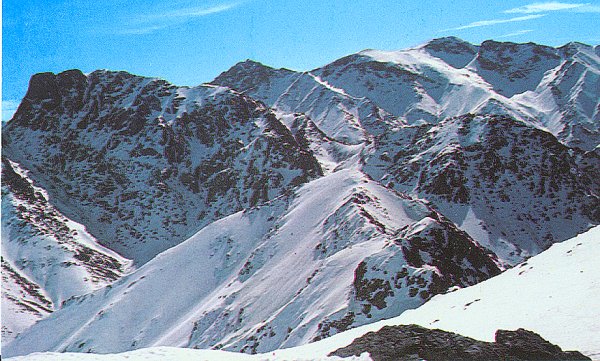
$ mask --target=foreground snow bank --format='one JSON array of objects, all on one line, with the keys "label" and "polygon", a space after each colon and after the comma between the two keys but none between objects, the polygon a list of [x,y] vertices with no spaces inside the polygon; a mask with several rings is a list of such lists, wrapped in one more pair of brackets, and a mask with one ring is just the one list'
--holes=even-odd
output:
[{"label": "foreground snow bank", "polygon": [[[285,360],[306,361],[310,360],[321,361],[332,361],[341,360],[343,359],[338,357],[319,357],[298,353],[292,356],[288,353],[284,356],[278,356],[276,352],[268,354],[251,355],[239,353],[213,350],[201,350],[170,347],[152,347],[123,353],[113,354],[93,354],[71,353],[36,353],[25,356],[21,356],[7,359],[13,361],[126,361],[136,361],[140,360],[147,361],[207,361],[211,360],[220,361],[281,361]],[[366,353],[358,357],[344,358],[343,360],[366,361],[372,360]]]}]

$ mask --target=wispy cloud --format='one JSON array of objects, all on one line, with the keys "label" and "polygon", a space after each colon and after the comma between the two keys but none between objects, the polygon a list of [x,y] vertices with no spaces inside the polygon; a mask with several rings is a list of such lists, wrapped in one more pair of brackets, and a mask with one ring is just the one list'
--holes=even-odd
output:
[{"label": "wispy cloud", "polygon": [[571,10],[574,12],[581,13],[600,13],[600,6],[596,5],[587,5],[585,6],[579,7],[575,9]]},{"label": "wispy cloud", "polygon": [[497,19],[477,21],[466,25],[454,28],[442,30],[444,31],[461,30],[466,29],[486,26],[490,26],[498,24],[517,22],[525,21],[539,18],[545,16],[545,14],[531,14],[533,15],[528,15],[516,17],[505,19]]},{"label": "wispy cloud", "polygon": [[555,1],[543,2],[534,3],[527,5],[503,11],[506,13],[510,13],[531,14],[552,12],[561,11],[565,11],[583,13],[596,12],[600,12],[600,6],[589,4],[591,3],[569,3]]},{"label": "wispy cloud", "polygon": [[143,15],[138,18],[139,23],[147,22],[151,22],[159,20],[172,19],[189,19],[197,17],[201,17],[230,10],[239,5],[239,3],[229,3],[212,6],[213,7],[194,7],[179,9],[160,13]]},{"label": "wispy cloud", "polygon": [[527,14],[554,11],[560,11],[564,10],[573,9],[584,6],[588,5],[590,4],[572,3],[564,3],[553,1],[551,2],[535,3],[511,9],[504,11],[504,13],[523,13]]},{"label": "wispy cloud", "polygon": [[494,37],[497,38],[505,38],[514,37],[529,33],[535,31],[533,30],[528,29],[526,30],[521,30],[514,32],[498,36]]},{"label": "wispy cloud", "polygon": [[2,116],[2,122],[7,121],[11,119],[16,111],[20,103],[20,101],[16,100],[2,100],[1,104]]},{"label": "wispy cloud", "polygon": [[231,3],[225,3],[207,7],[190,7],[166,11],[143,14],[133,19],[128,21],[122,29],[118,30],[118,34],[131,34],[131,35],[151,33],[155,31],[182,24],[192,20],[198,18],[227,11],[239,6],[242,2],[233,2]]}]

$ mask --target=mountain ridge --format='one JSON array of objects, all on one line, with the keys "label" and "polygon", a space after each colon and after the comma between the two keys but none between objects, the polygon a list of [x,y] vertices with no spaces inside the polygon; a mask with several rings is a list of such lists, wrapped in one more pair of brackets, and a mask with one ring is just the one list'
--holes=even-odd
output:
[{"label": "mountain ridge", "polygon": [[[44,350],[110,352],[160,345],[219,348],[254,353],[303,344],[417,308],[437,294],[474,285],[599,223],[600,196],[598,139],[600,59],[593,48],[571,43],[562,48],[495,42],[472,45],[453,37],[394,52],[366,50],[307,72],[271,68],[254,61],[241,62],[217,77],[213,82],[195,87],[179,87],[159,79],[103,70],[85,74],[77,70],[33,75],[29,91],[12,120],[3,126],[3,154],[8,165],[26,171],[29,182],[60,215],[78,222],[95,242],[132,260],[136,268],[92,293],[82,287],[71,300],[17,337],[20,352]],[[26,272],[19,253],[6,257],[6,271]],[[3,242],[17,243],[26,234],[3,232]],[[145,305],[139,316],[130,320],[132,306]],[[16,283],[15,294],[26,292],[28,282]],[[12,196],[3,190],[3,209]],[[105,331],[114,335],[104,339],[96,336]],[[162,302],[145,302],[149,294]],[[31,247],[42,258],[45,251]],[[63,292],[61,287],[41,291]]]}]

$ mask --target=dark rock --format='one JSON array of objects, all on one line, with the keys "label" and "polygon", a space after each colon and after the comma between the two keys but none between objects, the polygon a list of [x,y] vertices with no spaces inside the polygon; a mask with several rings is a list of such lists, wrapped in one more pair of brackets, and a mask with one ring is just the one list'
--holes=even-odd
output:
[{"label": "dark rock", "polygon": [[515,331],[497,330],[495,337],[496,343],[500,344],[506,347],[510,356],[525,360],[586,360],[587,358],[578,352],[562,352],[561,348],[548,342],[539,335],[530,331],[523,329],[519,329]]},{"label": "dark rock", "polygon": [[18,196],[24,199],[34,200],[36,199],[35,192],[31,184],[24,179],[15,172],[7,158],[2,157],[2,183],[7,186],[10,190]]},{"label": "dark rock", "polygon": [[436,294],[445,292],[451,287],[455,285],[466,287],[501,273],[496,256],[478,244],[465,232],[457,228],[454,224],[437,212],[433,212],[430,217],[433,221],[431,226],[414,232],[409,229],[401,230],[395,242],[402,247],[402,250],[409,265],[415,267],[421,267],[425,263],[421,258],[421,254],[429,255],[428,265],[436,267],[440,273],[435,275],[433,281],[427,290],[426,300]]},{"label": "dark rock", "polygon": [[557,346],[550,343],[537,334],[523,329],[515,331],[498,330],[496,334],[496,343],[475,340],[461,335],[436,329],[432,330],[416,325],[402,325],[398,326],[386,326],[376,332],[370,332],[355,340],[348,346],[334,351],[329,355],[343,357],[358,356],[367,351],[374,361],[411,361],[415,360],[444,361],[466,360],[475,361],[507,360],[515,361],[550,360],[591,360],[578,352],[564,352]]},{"label": "dark rock", "polygon": [[31,77],[28,90],[26,94],[25,98],[33,102],[37,101],[48,100],[52,101],[53,104],[60,102],[60,92],[58,83],[55,74],[48,72],[35,74]]}]

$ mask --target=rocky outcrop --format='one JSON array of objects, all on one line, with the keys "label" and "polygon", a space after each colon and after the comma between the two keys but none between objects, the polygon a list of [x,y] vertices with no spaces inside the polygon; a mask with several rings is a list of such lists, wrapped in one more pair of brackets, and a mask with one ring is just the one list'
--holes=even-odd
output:
[{"label": "rocky outcrop", "polygon": [[418,360],[437,361],[453,361],[457,360],[482,361],[500,360],[513,361],[554,360],[565,360],[575,361],[591,359],[575,351],[563,352],[559,347],[548,342],[536,333],[522,329],[514,331],[498,330],[493,343],[480,341],[449,332],[436,329],[432,330],[415,325],[404,325],[400,326],[386,326],[376,332],[370,332],[361,337],[356,339],[348,346],[335,351],[330,355],[342,357],[358,356],[367,351],[374,361],[414,361]]}]

